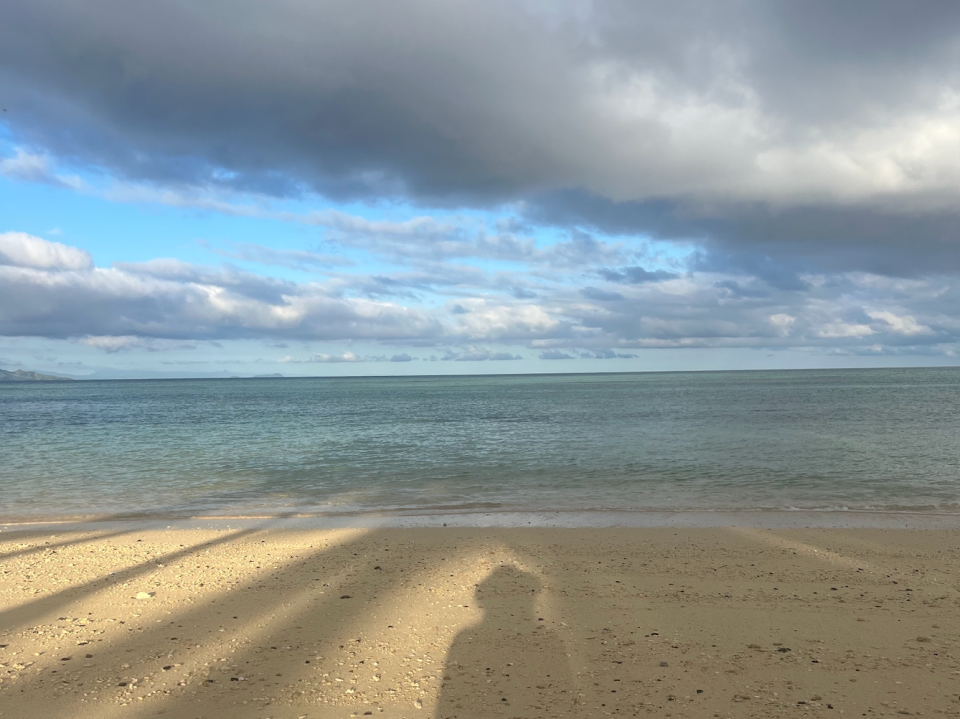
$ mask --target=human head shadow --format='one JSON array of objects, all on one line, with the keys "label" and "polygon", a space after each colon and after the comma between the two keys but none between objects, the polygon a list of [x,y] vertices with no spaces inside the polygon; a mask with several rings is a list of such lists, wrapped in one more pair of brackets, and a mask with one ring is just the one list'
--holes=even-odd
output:
[{"label": "human head shadow", "polygon": [[548,618],[538,615],[536,605],[541,583],[536,576],[509,565],[501,565],[477,586],[475,597],[484,614],[481,622],[462,630],[455,639],[449,651],[435,715],[436,719],[486,719],[490,717],[538,717],[549,715],[551,710],[568,710],[575,704],[577,695],[565,646]]}]

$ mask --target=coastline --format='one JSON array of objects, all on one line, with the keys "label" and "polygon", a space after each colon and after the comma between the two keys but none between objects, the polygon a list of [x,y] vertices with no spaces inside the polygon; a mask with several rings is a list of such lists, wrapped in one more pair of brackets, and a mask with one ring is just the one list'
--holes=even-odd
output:
[{"label": "coastline", "polygon": [[960,514],[943,512],[844,510],[758,510],[615,511],[605,510],[470,512],[362,512],[319,514],[277,513],[212,514],[192,516],[153,514],[126,516],[80,516],[0,519],[0,532],[53,530],[74,532],[92,529],[249,529],[254,527],[295,530],[421,528],[441,527],[482,528],[718,528],[739,526],[766,529],[836,528],[946,530],[960,529]]},{"label": "coastline", "polygon": [[960,714],[954,683],[958,670],[960,536],[954,529],[828,528],[663,525],[656,527],[413,526],[311,527],[278,518],[148,523],[22,526],[0,532],[0,711],[4,717],[123,717],[289,719],[366,716],[477,719],[489,717],[722,716]]}]

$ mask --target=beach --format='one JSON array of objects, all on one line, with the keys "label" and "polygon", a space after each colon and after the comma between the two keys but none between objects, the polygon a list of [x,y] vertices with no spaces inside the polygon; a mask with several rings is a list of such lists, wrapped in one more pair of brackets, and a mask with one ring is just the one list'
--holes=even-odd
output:
[{"label": "beach", "polygon": [[960,718],[960,3],[400,0],[300,2],[0,0],[0,498],[0,719],[596,719]]},{"label": "beach", "polygon": [[739,526],[614,528],[422,527],[307,528],[252,522],[230,528],[140,525],[6,528],[0,535],[0,717],[125,717],[285,719],[367,716],[447,718],[641,716],[711,717],[960,715],[956,570],[960,559],[960,534],[953,530],[777,528]]}]

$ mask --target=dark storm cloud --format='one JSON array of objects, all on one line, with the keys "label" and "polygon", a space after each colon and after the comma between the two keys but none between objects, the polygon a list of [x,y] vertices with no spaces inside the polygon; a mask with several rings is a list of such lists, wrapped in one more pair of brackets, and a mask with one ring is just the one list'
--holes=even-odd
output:
[{"label": "dark storm cloud", "polygon": [[[786,284],[797,271],[855,269],[902,275],[960,269],[956,251],[960,98],[960,6],[955,2],[816,0],[711,2],[707,0],[559,2],[388,0],[319,2],[218,0],[197,4],[135,0],[9,0],[0,27],[0,87],[8,112],[4,119],[17,142],[62,161],[94,167],[124,178],[168,185],[216,186],[286,196],[315,191],[334,198],[405,198],[421,204],[482,205],[522,201],[522,223],[546,222],[704,244],[706,267],[741,267],[751,252],[767,253]],[[532,248],[510,238],[522,229],[508,226],[488,248],[483,238],[464,241],[496,255],[526,256]],[[33,178],[44,168],[17,159],[8,171]],[[587,240],[570,243],[571,262],[591,249]]]},{"label": "dark storm cloud", "polygon": [[[546,197],[530,211],[534,220],[562,226],[577,225],[613,235],[629,235],[639,230],[655,239],[677,240],[701,246],[703,250],[692,269],[751,272],[780,282],[795,283],[796,274],[807,271],[839,271],[858,270],[911,277],[935,271],[960,272],[960,209],[956,206],[921,207],[921,198],[886,197],[875,201],[841,204],[812,204],[808,202],[790,206],[760,202],[706,203],[682,200],[653,200],[645,202],[618,202],[569,190]],[[632,268],[622,268],[623,281],[644,281],[654,273],[628,273]],[[601,270],[605,279],[615,280],[609,270]]]},{"label": "dark storm cloud", "polygon": [[[56,0],[7,5],[0,45],[12,120],[25,137],[64,155],[107,166],[131,176],[170,182],[212,182],[277,194],[294,193],[305,186],[339,197],[405,192],[431,196],[504,195],[546,169],[522,168],[506,173],[509,148],[501,146],[502,101],[517,108],[554,60],[564,60],[538,20],[503,3],[452,4],[436,2],[304,3],[212,2],[201,5],[97,0],[81,6]],[[555,106],[560,100],[555,83],[542,89],[532,107]],[[550,163],[550,157],[527,158],[535,167]]]},{"label": "dark storm cloud", "polygon": [[593,287],[586,287],[581,289],[580,290],[580,294],[585,298],[597,301],[604,302],[622,300],[625,298],[621,293],[608,291]]},{"label": "dark storm cloud", "polygon": [[642,267],[638,266],[629,266],[616,269],[604,268],[598,269],[598,274],[606,280],[611,282],[637,284],[659,281],[676,278],[677,274],[661,270],[649,271]]}]

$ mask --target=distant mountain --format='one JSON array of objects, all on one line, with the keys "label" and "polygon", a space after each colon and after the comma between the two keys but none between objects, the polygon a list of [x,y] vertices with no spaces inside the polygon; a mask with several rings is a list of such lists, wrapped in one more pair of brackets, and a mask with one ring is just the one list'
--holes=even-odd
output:
[{"label": "distant mountain", "polygon": [[0,369],[0,382],[48,381],[73,381],[69,378],[42,374],[31,371],[17,370],[12,372]]},{"label": "distant mountain", "polygon": [[91,380],[125,380],[180,379],[219,378],[225,379],[237,377],[229,371],[211,372],[157,371],[151,370],[101,368],[86,368],[90,370],[85,374],[76,374],[68,375],[72,379],[84,381]]},{"label": "distant mountain", "polygon": [[280,373],[272,373],[274,374],[255,375],[254,378],[284,378],[284,375]]}]

